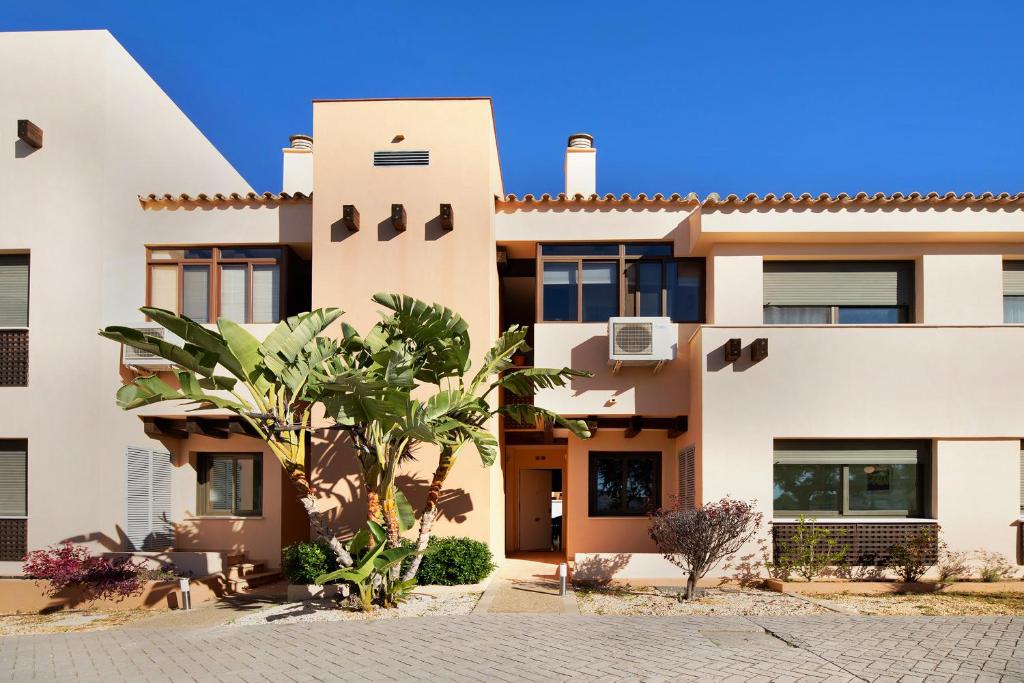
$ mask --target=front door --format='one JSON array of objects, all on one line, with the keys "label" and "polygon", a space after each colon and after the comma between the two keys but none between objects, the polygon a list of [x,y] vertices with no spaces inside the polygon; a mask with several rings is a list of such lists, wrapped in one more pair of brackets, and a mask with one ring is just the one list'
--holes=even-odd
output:
[{"label": "front door", "polygon": [[550,551],[552,543],[552,518],[551,514],[552,498],[552,470],[542,469],[520,469],[518,494],[519,500],[518,520],[519,534],[519,550],[528,551]]}]

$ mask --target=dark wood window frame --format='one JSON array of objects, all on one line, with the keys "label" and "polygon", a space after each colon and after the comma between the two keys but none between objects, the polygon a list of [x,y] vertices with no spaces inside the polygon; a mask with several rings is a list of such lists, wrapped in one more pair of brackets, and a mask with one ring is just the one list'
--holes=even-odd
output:
[{"label": "dark wood window frame", "polygon": [[[181,315],[184,305],[184,272],[186,266],[206,266],[209,270],[209,287],[207,303],[208,322],[213,323],[219,318],[221,307],[221,271],[224,266],[247,265],[246,283],[248,298],[245,320],[236,322],[253,323],[253,290],[252,283],[254,266],[278,265],[280,287],[278,320],[283,320],[286,316],[289,250],[286,246],[269,244],[251,244],[226,246],[194,245],[147,245],[146,250],[146,306],[152,305],[152,270],[154,266],[177,266],[177,313]],[[250,258],[222,257],[222,251],[237,249],[276,249],[279,253],[277,257]],[[177,250],[211,250],[210,258],[153,258],[153,252],[170,251]]]},{"label": "dark wood window frame", "polygon": [[[197,455],[197,512],[198,516],[221,517],[258,517],[263,515],[263,455],[259,453],[203,453]],[[232,469],[232,494],[231,511],[210,510],[209,504],[209,476],[213,463],[218,460],[231,460],[233,464]],[[253,460],[256,464],[254,468],[254,485],[257,490],[254,494],[254,510],[240,512],[236,510],[234,493],[236,484],[237,469],[234,465],[240,460]]]},{"label": "dark wood window frame", "polygon": [[[572,247],[570,243],[543,243],[538,245],[536,258],[537,262],[536,275],[536,321],[547,323],[576,323],[583,322],[583,262],[618,262],[618,316],[627,316],[627,268],[635,262],[660,263],[662,270],[661,301],[661,312],[667,317],[671,317],[671,311],[667,311],[668,287],[665,264],[669,262],[684,264],[699,265],[701,273],[699,312],[696,320],[672,320],[678,323],[704,323],[706,314],[706,261],[702,258],[678,258],[670,255],[660,256],[651,256],[627,254],[627,246],[640,245],[646,246],[671,245],[665,242],[640,243],[638,242],[620,243],[607,242],[579,244],[584,247],[594,244],[615,244],[618,248],[618,254],[598,255],[544,255],[544,246]],[[576,320],[550,321],[544,319],[544,263],[577,263],[577,288]],[[639,310],[639,292],[635,292],[633,310]]]},{"label": "dark wood window frame", "polygon": [[[588,455],[588,516],[605,518],[612,517],[644,517],[661,507],[662,493],[662,451],[590,451]],[[647,509],[637,512],[632,512],[625,509],[626,497],[622,498],[622,507],[614,511],[599,511],[596,504],[597,494],[597,480],[596,461],[601,458],[618,458],[622,461],[623,490],[626,491],[628,480],[628,460],[651,460],[653,464],[654,480],[653,485],[654,501]]]}]

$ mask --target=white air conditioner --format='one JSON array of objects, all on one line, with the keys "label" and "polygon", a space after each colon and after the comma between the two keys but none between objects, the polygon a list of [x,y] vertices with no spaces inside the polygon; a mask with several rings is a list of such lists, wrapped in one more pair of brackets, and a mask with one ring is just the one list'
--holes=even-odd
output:
[{"label": "white air conditioner", "polygon": [[617,369],[623,365],[655,365],[658,370],[662,364],[675,358],[678,341],[677,326],[667,317],[616,317],[609,319],[608,327],[609,347],[609,363]]},{"label": "white air conditioner", "polygon": [[[168,369],[174,367],[173,363],[161,357],[149,352],[123,345],[122,350],[122,362],[125,366],[157,369],[161,368]],[[156,324],[151,325],[137,324],[126,325],[148,336],[160,338],[168,342],[179,346],[183,346],[183,341],[178,337],[164,328]]]}]

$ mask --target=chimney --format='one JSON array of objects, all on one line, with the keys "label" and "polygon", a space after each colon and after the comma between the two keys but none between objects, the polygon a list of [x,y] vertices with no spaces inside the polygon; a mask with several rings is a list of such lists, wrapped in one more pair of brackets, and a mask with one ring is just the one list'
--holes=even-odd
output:
[{"label": "chimney", "polygon": [[313,138],[308,135],[297,134],[290,136],[290,147],[283,149],[283,169],[282,192],[289,193],[300,192],[307,195],[311,195],[313,188]]},{"label": "chimney", "polygon": [[596,193],[596,149],[593,145],[593,137],[585,133],[576,133],[569,136],[567,146],[565,158],[565,193],[570,197],[580,194],[586,197]]}]

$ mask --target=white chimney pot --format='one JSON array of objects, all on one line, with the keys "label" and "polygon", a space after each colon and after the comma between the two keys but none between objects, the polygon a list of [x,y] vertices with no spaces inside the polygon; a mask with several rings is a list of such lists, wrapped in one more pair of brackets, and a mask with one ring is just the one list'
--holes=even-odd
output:
[{"label": "white chimney pot", "polygon": [[298,192],[309,195],[313,192],[313,139],[310,135],[290,135],[290,146],[283,149],[283,165],[282,192],[292,194]]},{"label": "white chimney pot", "polygon": [[596,149],[593,145],[593,137],[585,133],[576,133],[569,136],[565,156],[565,193],[570,197],[577,195],[588,197],[596,193]]}]

